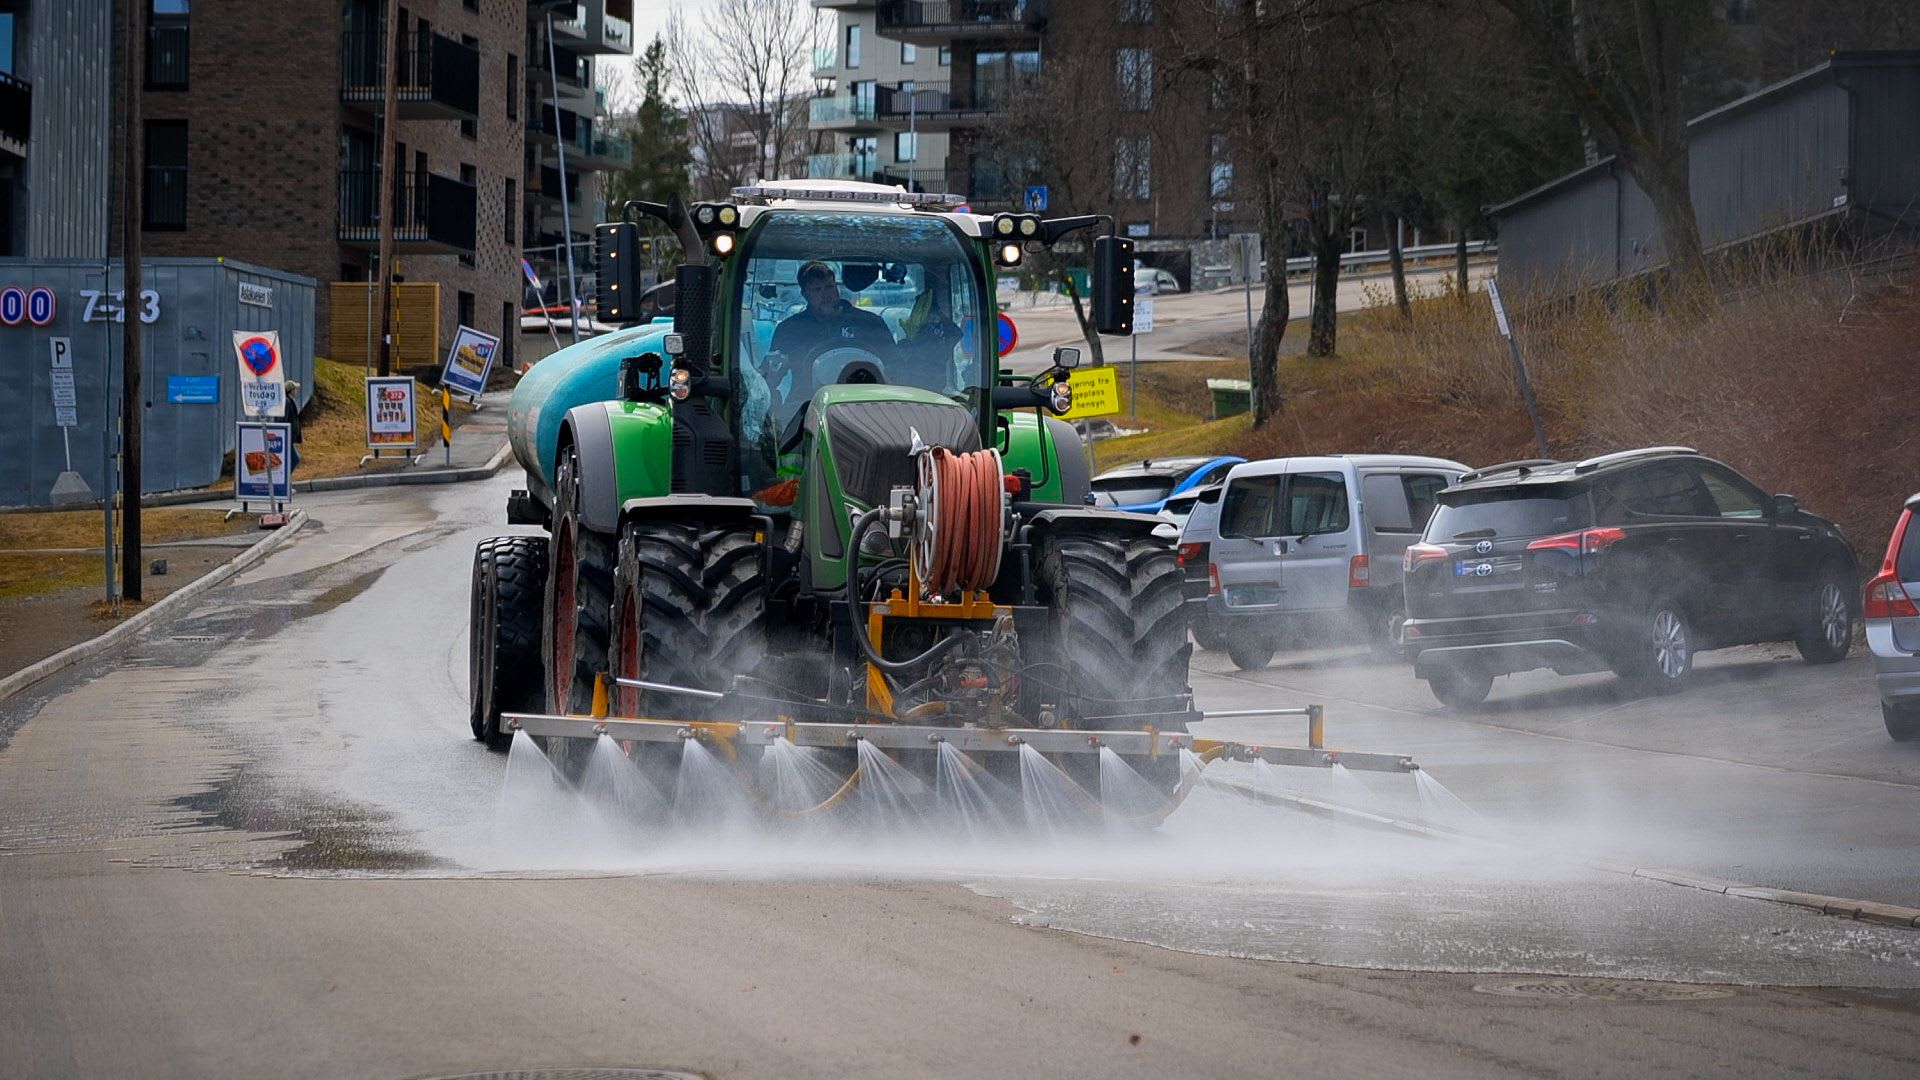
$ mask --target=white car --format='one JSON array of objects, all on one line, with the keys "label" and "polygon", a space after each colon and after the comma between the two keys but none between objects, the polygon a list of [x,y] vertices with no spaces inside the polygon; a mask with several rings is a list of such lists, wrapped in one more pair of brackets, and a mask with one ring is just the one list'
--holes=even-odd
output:
[{"label": "white car", "polygon": [[1177,277],[1165,269],[1136,266],[1135,287],[1136,295],[1157,295],[1163,293],[1178,293],[1182,291]]}]

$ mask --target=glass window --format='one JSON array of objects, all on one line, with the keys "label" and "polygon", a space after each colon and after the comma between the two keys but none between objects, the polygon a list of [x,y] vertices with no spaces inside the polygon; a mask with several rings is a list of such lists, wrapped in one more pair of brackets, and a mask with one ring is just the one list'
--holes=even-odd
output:
[{"label": "glass window", "polygon": [[1141,24],[1153,22],[1153,0],[1118,0],[1117,18],[1119,22]]},{"label": "glass window", "polygon": [[1286,527],[1282,535],[1301,536],[1342,532],[1348,528],[1350,519],[1345,481],[1339,474],[1306,473],[1291,475],[1287,503]]},{"label": "glass window", "polygon": [[[803,407],[821,386],[852,382],[879,382],[923,388],[972,404],[988,378],[978,328],[989,324],[978,264],[968,244],[947,221],[934,217],[900,217],[850,213],[775,211],[752,230],[741,254],[745,260],[737,302],[740,320],[738,420],[746,491],[758,491],[778,475],[782,450]],[[802,269],[816,262],[832,274],[824,290],[815,270],[802,283]]]},{"label": "glass window", "polygon": [[951,48],[947,46],[943,46],[938,49],[938,55],[937,62],[939,66],[951,66],[952,58]]},{"label": "glass window", "polygon": [[1609,484],[1613,495],[1633,514],[1652,516],[1719,517],[1719,511],[1707,497],[1692,468],[1683,463],[1672,462],[1639,469]]},{"label": "glass window", "polygon": [[519,119],[520,100],[519,77],[519,58],[515,55],[509,54],[506,58],[506,116],[511,120]]},{"label": "glass window", "polygon": [[1225,198],[1231,194],[1233,181],[1233,165],[1227,150],[1227,138],[1223,135],[1212,135],[1209,141],[1210,171],[1210,195],[1214,198]]},{"label": "glass window", "polygon": [[1699,475],[1720,517],[1727,518],[1757,520],[1766,518],[1766,509],[1770,501],[1765,495],[1730,471],[1712,466],[1701,466]]},{"label": "glass window", "polygon": [[1385,533],[1411,533],[1419,531],[1410,511],[1402,477],[1391,473],[1376,473],[1362,476],[1362,494],[1373,531]]},{"label": "glass window", "polygon": [[1439,492],[1452,485],[1452,478],[1442,474],[1408,474],[1401,477],[1413,532],[1422,532],[1437,506],[1437,497]]},{"label": "glass window", "polygon": [[187,211],[188,127],[185,121],[145,121],[145,184],[143,206],[143,228],[168,230],[185,228]]},{"label": "glass window", "polygon": [[1896,563],[1896,571],[1904,583],[1920,582],[1920,527],[1909,522]]},{"label": "glass window", "polygon": [[15,69],[14,58],[15,15],[11,12],[0,12],[0,72],[13,73]]},{"label": "glass window", "polygon": [[[148,16],[146,70],[146,86],[151,89],[181,90],[188,88],[189,32],[189,0],[148,0]],[[10,42],[11,33],[4,35]]]},{"label": "glass window", "polygon": [[846,27],[845,40],[845,68],[856,68],[860,67],[861,27],[857,25],[850,25]]},{"label": "glass window", "polygon": [[895,145],[894,152],[895,160],[899,162],[912,162],[917,160],[917,133],[907,132],[901,132],[895,134]]},{"label": "glass window", "polygon": [[1090,485],[1099,503],[1106,506],[1134,506],[1158,502],[1167,498],[1174,486],[1173,479],[1166,477],[1144,476],[1125,476],[1093,480]]},{"label": "glass window", "polygon": [[902,42],[901,46],[900,59],[903,64],[911,64],[917,62],[917,46],[911,43]]},{"label": "glass window", "polygon": [[1272,474],[1239,478],[1230,482],[1223,498],[1219,532],[1222,537],[1261,538],[1279,535],[1274,525],[1284,475]]},{"label": "glass window", "polygon": [[1510,488],[1441,498],[1424,532],[1427,540],[1444,542],[1474,539],[1534,538],[1583,529],[1590,523],[1589,503],[1582,493],[1562,496],[1534,493]]},{"label": "glass window", "polygon": [[1116,84],[1119,104],[1124,108],[1142,111],[1150,109],[1152,102],[1152,56],[1148,48],[1119,48],[1115,52]]},{"label": "glass window", "polygon": [[1123,199],[1148,199],[1151,191],[1151,142],[1149,136],[1121,136],[1114,139],[1114,185],[1116,197]]},{"label": "glass window", "polygon": [[1210,111],[1223,111],[1228,107],[1229,87],[1228,77],[1224,71],[1215,71],[1209,76],[1208,107]]}]

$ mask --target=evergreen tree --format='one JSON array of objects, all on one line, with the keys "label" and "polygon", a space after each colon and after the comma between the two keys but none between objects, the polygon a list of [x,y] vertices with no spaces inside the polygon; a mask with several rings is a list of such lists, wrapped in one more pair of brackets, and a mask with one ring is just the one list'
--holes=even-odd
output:
[{"label": "evergreen tree", "polygon": [[665,42],[657,35],[634,61],[636,80],[642,88],[641,101],[633,113],[620,119],[620,127],[633,145],[633,160],[625,169],[609,174],[605,190],[608,203],[606,220],[617,220],[624,201],[635,199],[664,202],[674,191],[686,191],[692,159],[686,114],[671,101],[666,88],[668,63]]}]

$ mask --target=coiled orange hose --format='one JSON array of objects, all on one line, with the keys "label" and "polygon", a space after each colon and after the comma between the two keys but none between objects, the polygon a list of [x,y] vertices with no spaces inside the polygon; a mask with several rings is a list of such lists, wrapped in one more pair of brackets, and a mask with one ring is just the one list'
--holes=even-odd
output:
[{"label": "coiled orange hose", "polygon": [[956,590],[982,590],[988,588],[998,574],[1002,544],[1003,479],[997,452],[985,450],[957,454],[941,446],[930,450],[939,499],[931,511],[938,517],[932,524],[934,532],[930,565],[924,568],[928,593],[941,596]]}]

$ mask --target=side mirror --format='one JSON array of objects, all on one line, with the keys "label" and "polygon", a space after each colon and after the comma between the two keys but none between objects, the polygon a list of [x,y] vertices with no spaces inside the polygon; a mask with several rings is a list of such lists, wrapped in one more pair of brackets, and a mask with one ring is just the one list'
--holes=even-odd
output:
[{"label": "side mirror", "polygon": [[1774,509],[1776,516],[1784,517],[1791,516],[1800,512],[1800,505],[1796,497],[1790,494],[1775,494],[1774,499]]},{"label": "side mirror", "polygon": [[1055,349],[1053,359],[1053,366],[1069,370],[1077,368],[1080,364],[1081,352],[1078,347],[1060,346]]},{"label": "side mirror", "polygon": [[1130,239],[1114,236],[1104,236],[1095,239],[1092,245],[1092,263],[1091,271],[1095,328],[1101,334],[1128,336],[1132,334],[1134,295],[1133,244]]},{"label": "side mirror", "polygon": [[600,321],[617,324],[637,321],[643,317],[640,311],[642,295],[640,284],[639,225],[632,222],[612,222],[598,224],[595,229],[594,263],[596,276],[595,304]]},{"label": "side mirror", "polygon": [[706,371],[712,355],[711,324],[716,275],[712,267],[705,265],[683,264],[676,268],[674,331],[682,338],[682,351],[678,354],[689,366]]},{"label": "side mirror", "polygon": [[658,399],[662,390],[660,377],[663,365],[662,357],[655,353],[644,353],[623,358],[620,365],[621,396],[623,400],[634,402]]}]

